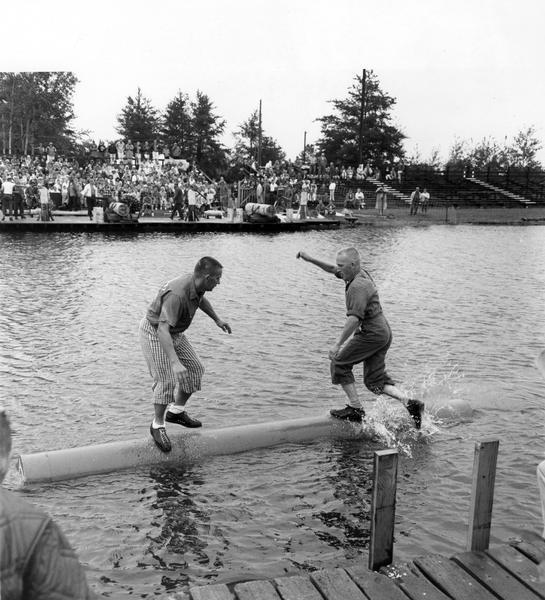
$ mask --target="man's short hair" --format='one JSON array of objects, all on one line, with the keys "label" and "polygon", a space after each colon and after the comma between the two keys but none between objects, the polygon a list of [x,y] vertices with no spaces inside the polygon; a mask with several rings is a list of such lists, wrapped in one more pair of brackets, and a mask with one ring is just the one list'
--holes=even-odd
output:
[{"label": "man's short hair", "polygon": [[341,250],[337,253],[343,255],[347,257],[351,262],[355,263],[359,263],[360,261],[360,257],[359,253],[357,249],[353,247],[349,247]]},{"label": "man's short hair", "polygon": [[200,259],[195,266],[194,273],[198,275],[202,275],[214,273],[218,271],[223,268],[222,264],[217,260],[213,257],[205,256]]}]

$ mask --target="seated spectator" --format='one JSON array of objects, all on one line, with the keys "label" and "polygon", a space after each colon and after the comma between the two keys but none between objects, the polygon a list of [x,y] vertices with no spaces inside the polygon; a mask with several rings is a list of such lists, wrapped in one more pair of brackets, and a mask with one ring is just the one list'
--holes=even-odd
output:
[{"label": "seated spectator", "polygon": [[[0,550],[0,588],[2,600],[25,600],[53,598],[86,600],[93,597],[89,589],[84,571],[68,541],[56,523],[45,513],[25,500],[20,496],[0,486]],[[11,430],[8,418],[4,409],[0,408],[0,484],[8,471],[11,449]]]},{"label": "seated spectator", "polygon": [[355,207],[355,200],[354,193],[350,188],[345,195],[344,208],[347,209],[354,209]]},{"label": "seated spectator", "polygon": [[365,197],[364,192],[360,189],[362,188],[358,188],[356,193],[355,196],[355,200],[356,204],[360,209],[364,209],[365,207]]}]

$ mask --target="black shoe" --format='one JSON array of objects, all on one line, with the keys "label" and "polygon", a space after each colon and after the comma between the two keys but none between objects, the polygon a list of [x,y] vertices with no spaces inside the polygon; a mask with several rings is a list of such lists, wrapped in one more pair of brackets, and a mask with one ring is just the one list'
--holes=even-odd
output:
[{"label": "black shoe", "polygon": [[167,453],[171,451],[171,443],[166,432],[165,427],[154,428],[153,425],[150,425],[150,432],[153,439],[161,451]]},{"label": "black shoe", "polygon": [[354,422],[362,422],[362,419],[365,415],[365,411],[360,408],[355,408],[346,404],[346,407],[342,409],[334,409],[330,410],[330,413],[333,417],[344,420],[348,420]]},{"label": "black shoe", "polygon": [[199,420],[192,418],[184,411],[180,413],[175,413],[167,411],[164,419],[168,422],[178,424],[190,428],[197,428],[202,426],[202,424]]},{"label": "black shoe", "polygon": [[420,429],[425,406],[423,402],[415,399],[410,399],[412,400],[408,400],[406,408],[409,413],[413,419],[415,424],[415,429]]}]

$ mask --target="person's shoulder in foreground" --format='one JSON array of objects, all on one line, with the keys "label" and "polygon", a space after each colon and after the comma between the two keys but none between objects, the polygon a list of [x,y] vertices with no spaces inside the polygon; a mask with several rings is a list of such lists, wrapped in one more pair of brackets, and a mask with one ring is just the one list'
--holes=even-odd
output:
[{"label": "person's shoulder in foreground", "polygon": [[[27,600],[50,599],[63,600],[87,600],[95,597],[88,587],[84,570],[68,541],[58,526],[46,513],[22,499],[14,493],[0,487],[0,599],[5,600]],[[0,407],[0,484],[8,471],[11,448],[11,432],[8,419],[4,410]]]}]

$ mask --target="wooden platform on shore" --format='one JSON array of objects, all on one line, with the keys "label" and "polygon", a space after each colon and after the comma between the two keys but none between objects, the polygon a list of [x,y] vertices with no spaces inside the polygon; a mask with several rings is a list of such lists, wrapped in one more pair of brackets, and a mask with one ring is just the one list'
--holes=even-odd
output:
[{"label": "wooden platform on shore", "polygon": [[535,534],[524,534],[523,540],[507,544],[494,546],[483,552],[462,552],[449,558],[437,554],[424,556],[407,563],[389,566],[378,572],[371,571],[363,565],[319,570],[308,574],[283,577],[270,580],[251,581],[235,584],[218,584],[191,588],[188,594],[174,598],[198,600],[418,600],[545,600],[545,575],[541,582],[538,572],[538,564],[545,560],[545,540]]},{"label": "wooden platform on shore", "polygon": [[123,232],[183,232],[192,233],[215,232],[232,232],[236,233],[255,232],[269,233],[334,229],[350,225],[342,219],[319,219],[295,220],[290,222],[266,223],[234,222],[223,219],[203,219],[191,222],[166,218],[143,217],[136,222],[98,223],[80,215],[76,216],[55,215],[54,221],[45,222],[37,221],[33,216],[27,216],[23,219],[0,221],[0,231],[7,232],[68,232],[106,232],[110,233]]}]

